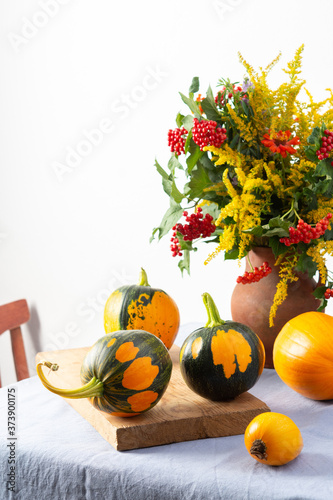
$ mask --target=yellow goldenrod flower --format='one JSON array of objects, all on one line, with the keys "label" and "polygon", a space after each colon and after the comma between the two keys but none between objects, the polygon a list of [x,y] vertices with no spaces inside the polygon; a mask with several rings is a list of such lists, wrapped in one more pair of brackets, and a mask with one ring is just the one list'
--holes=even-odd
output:
[{"label": "yellow goldenrod flower", "polygon": [[235,123],[239,131],[239,134],[247,141],[250,146],[255,142],[256,138],[255,130],[248,124],[244,122],[244,120],[238,115],[236,113],[231,107],[229,103],[228,102],[227,106],[229,113],[231,117]]},{"label": "yellow goldenrod flower", "polygon": [[326,260],[324,256],[326,252],[326,246],[324,241],[319,241],[317,245],[308,249],[306,253],[310,256],[317,265],[318,271],[319,271],[320,279],[322,283],[325,283],[327,277],[327,273]]},{"label": "yellow goldenrod flower", "polygon": [[[333,213],[333,201],[332,199],[328,199],[321,196],[322,197],[318,197],[318,208],[309,212],[307,215],[308,221],[311,223],[315,223],[326,216],[329,213]],[[331,227],[331,223],[330,221],[329,228]]]},{"label": "yellow goldenrod flower", "polygon": [[273,304],[270,310],[269,321],[270,328],[274,325],[274,320],[278,306],[286,299],[288,290],[288,284],[298,280],[298,276],[295,275],[294,270],[298,260],[298,255],[293,256],[285,260],[280,264],[280,268],[279,273],[280,280],[277,286],[276,292],[274,296]]}]

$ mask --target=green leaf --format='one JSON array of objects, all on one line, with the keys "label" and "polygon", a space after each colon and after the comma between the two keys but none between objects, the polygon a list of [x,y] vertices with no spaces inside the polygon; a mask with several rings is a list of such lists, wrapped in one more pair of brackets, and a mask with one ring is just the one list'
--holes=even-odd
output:
[{"label": "green leaf", "polygon": [[190,276],[190,254],[189,250],[184,250],[183,253],[183,259],[180,260],[178,264],[178,265],[183,275],[183,272],[185,269]]},{"label": "green leaf", "polygon": [[321,300],[321,303],[317,310],[318,312],[322,311],[327,307],[328,303],[327,299],[325,299],[325,294],[327,287],[332,288],[333,283],[329,281],[327,284],[328,285],[316,287],[314,291],[313,292],[314,297]]},{"label": "green leaf", "polygon": [[171,194],[170,196],[174,199],[176,203],[180,203],[183,199],[184,198],[183,194],[179,191],[174,181],[172,183],[172,189]]},{"label": "green leaf", "polygon": [[187,104],[187,105],[194,114],[195,117],[199,119],[201,116],[201,114],[199,108],[199,104],[195,101],[192,99],[185,96],[184,94],[180,93],[180,95],[184,103]]},{"label": "green leaf", "polygon": [[327,229],[324,234],[324,239],[325,241],[329,241],[333,240],[333,228],[329,229]]},{"label": "green leaf", "polygon": [[228,216],[224,218],[224,223],[227,225],[234,224],[236,223],[234,219],[232,218],[234,217]]},{"label": "green leaf", "polygon": [[157,227],[153,229],[152,234],[149,240],[150,243],[154,240],[156,232],[159,231],[159,227]]},{"label": "green leaf", "polygon": [[321,127],[320,129],[317,125],[312,131],[311,135],[307,138],[307,142],[310,144],[314,144],[316,147],[316,149],[320,148],[321,144],[321,140],[322,134]]},{"label": "green leaf", "polygon": [[240,134],[238,133],[236,133],[232,140],[230,144],[230,148],[234,149],[237,145],[239,141],[240,137]]},{"label": "green leaf", "polygon": [[328,159],[321,160],[317,165],[316,169],[314,173],[315,183],[313,187],[313,191],[317,194],[323,194],[327,197],[332,197],[333,193],[333,168],[331,164],[331,160],[327,158]]},{"label": "green leaf", "polygon": [[327,159],[329,158],[319,161],[315,170],[315,175],[324,177],[329,180],[333,180],[333,168],[331,164],[331,159]]},{"label": "green leaf", "polygon": [[197,163],[199,159],[203,156],[204,152],[200,150],[199,146],[197,144],[195,150],[186,160],[188,173],[190,174],[192,171],[192,170]]},{"label": "green leaf", "polygon": [[186,139],[184,148],[185,154],[187,154],[189,150],[191,145],[192,131],[190,130],[188,134]]},{"label": "green leaf", "polygon": [[[219,217],[221,209],[219,207],[217,203],[212,202],[208,205],[203,205],[202,207],[202,211],[203,215],[210,214],[213,218],[215,220]],[[213,234],[215,235],[224,233],[223,232],[222,228],[217,227]]]},{"label": "green leaf", "polygon": [[239,254],[239,250],[240,249],[236,248],[231,249],[231,250],[224,253],[224,260],[234,260],[238,258]]},{"label": "green leaf", "polygon": [[270,219],[269,224],[267,225],[262,226],[264,230],[262,236],[268,237],[275,236],[281,237],[285,237],[289,236],[289,232],[290,222],[286,221],[282,219],[279,216],[274,218]]},{"label": "green leaf", "polygon": [[170,197],[171,196],[172,188],[172,180],[169,178],[165,179],[164,177],[162,180],[162,184],[164,192]]},{"label": "green leaf", "polygon": [[320,299],[324,298],[324,295],[327,288],[326,284],[325,286],[322,286],[316,287],[314,291],[313,292],[314,297]]},{"label": "green leaf", "polygon": [[177,203],[180,203],[184,197],[183,195],[178,189],[172,176],[170,175],[167,179],[165,178],[162,179],[162,185],[165,192],[165,193]]},{"label": "green leaf", "polygon": [[200,159],[200,164],[207,170],[213,170],[215,173],[218,169],[208,156],[207,152],[203,152],[203,154]]},{"label": "green leaf", "polygon": [[317,148],[312,145],[308,146],[307,146],[304,148],[305,154],[308,160],[315,162],[319,161],[318,160],[318,158],[316,154]]},{"label": "green leaf", "polygon": [[273,238],[269,238],[269,245],[272,249],[274,256],[277,257],[286,253],[286,246],[278,240],[280,239],[278,238],[277,238],[271,237]]},{"label": "green leaf", "polygon": [[207,96],[201,101],[201,105],[203,110],[206,115],[207,119],[217,121],[219,122],[221,119],[221,115],[216,105],[214,97],[212,92],[211,87],[209,87],[207,92]]},{"label": "green leaf", "polygon": [[164,179],[168,179],[169,177],[169,175],[167,173],[160,165],[155,158],[155,166],[158,172]]},{"label": "green leaf", "polygon": [[192,129],[194,121],[194,119],[192,115],[187,115],[183,117],[181,124],[188,132]]},{"label": "green leaf", "polygon": [[191,181],[187,184],[190,188],[190,194],[191,198],[202,198],[203,190],[210,186],[211,182],[209,177],[206,171],[200,164],[196,164],[191,173]]},{"label": "green leaf", "polygon": [[311,257],[304,252],[299,255],[298,261],[296,266],[296,270],[303,273],[307,273],[310,278],[312,277],[316,274],[317,270],[317,266],[316,264]]},{"label": "green leaf", "polygon": [[250,114],[250,110],[247,104],[244,100],[241,100],[241,105],[245,114],[249,120]]},{"label": "green leaf", "polygon": [[272,228],[277,228],[277,227],[285,229],[287,231],[288,231],[290,224],[286,221],[285,221],[279,216],[272,218],[269,221],[269,227]]},{"label": "green leaf", "polygon": [[194,77],[192,80],[192,82],[189,89],[189,93],[194,93],[198,92],[199,88],[199,77]]},{"label": "green leaf", "polygon": [[328,301],[326,299],[322,299],[321,301],[321,305],[318,307],[317,311],[320,312],[324,311],[326,308],[328,304]]},{"label": "green leaf", "polygon": [[168,167],[172,174],[174,175],[176,167],[177,168],[183,171],[183,167],[182,165],[179,161],[175,155],[172,155],[168,163]]},{"label": "green leaf", "polygon": [[183,115],[180,113],[178,113],[176,119],[176,123],[178,128],[181,128],[183,119],[184,119],[184,115]]},{"label": "green leaf", "polygon": [[256,226],[252,228],[247,230],[241,231],[244,233],[251,234],[255,236],[260,238],[262,235],[264,230],[263,230],[262,226]]},{"label": "green leaf", "polygon": [[159,230],[159,239],[160,239],[167,234],[178,221],[182,215],[183,211],[183,208],[178,204],[171,200],[171,204],[169,208],[165,214],[162,220],[160,225],[157,229]]}]

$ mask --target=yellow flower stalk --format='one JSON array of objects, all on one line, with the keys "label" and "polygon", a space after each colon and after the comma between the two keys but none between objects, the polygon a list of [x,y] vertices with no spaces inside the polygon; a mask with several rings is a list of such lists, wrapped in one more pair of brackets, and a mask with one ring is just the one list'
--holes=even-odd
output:
[{"label": "yellow flower stalk", "polygon": [[[329,212],[333,213],[333,199],[326,199],[322,197],[318,197],[318,208],[309,212],[307,215],[308,221],[313,223],[321,219],[326,216]],[[331,226],[331,224],[330,223],[329,226],[329,230]]]},{"label": "yellow flower stalk", "polygon": [[243,115],[238,116],[236,113],[229,104],[227,106],[230,116],[235,123],[238,129],[240,135],[248,142],[249,146],[250,146],[254,143],[256,139],[256,135],[254,134],[255,130],[248,125],[244,120],[245,116]]},{"label": "yellow flower stalk", "polygon": [[324,256],[327,250],[326,247],[325,242],[321,242],[315,247],[310,247],[306,252],[308,256],[312,257],[313,261],[317,264],[318,272],[319,270],[320,281],[325,284],[327,277],[327,273],[326,260]]},{"label": "yellow flower stalk", "polygon": [[269,323],[270,327],[274,326],[274,318],[275,318],[278,306],[286,299],[288,291],[288,285],[293,282],[299,279],[297,275],[295,275],[294,269],[297,263],[297,256],[295,255],[292,257],[287,259],[280,264],[280,269],[279,273],[280,281],[277,285],[276,294],[275,292],[272,308],[271,306],[269,317]]},{"label": "yellow flower stalk", "polygon": [[302,54],[304,50],[304,44],[302,44],[296,51],[293,60],[291,61],[287,64],[288,68],[289,69],[284,69],[283,71],[290,76],[290,81],[293,82],[301,72],[302,56]]},{"label": "yellow flower stalk", "polygon": [[230,148],[227,144],[223,144],[223,148],[217,148],[213,146],[206,146],[203,151],[208,151],[212,152],[215,156],[213,159],[215,166],[227,164],[231,166],[237,167],[241,167],[243,168],[247,161],[251,161],[251,156],[241,155],[240,153],[236,152]]}]

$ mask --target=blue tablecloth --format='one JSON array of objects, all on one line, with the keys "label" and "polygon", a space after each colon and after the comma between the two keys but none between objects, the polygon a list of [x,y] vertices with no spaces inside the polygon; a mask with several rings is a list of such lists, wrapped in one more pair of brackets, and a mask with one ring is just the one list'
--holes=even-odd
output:
[{"label": "blue tablecloth", "polygon": [[[117,451],[108,443],[73,409],[60,397],[52,394],[43,387],[36,376],[13,385],[16,396],[16,441],[9,439],[7,431],[8,397],[8,386],[0,390],[0,499],[39,500],[152,500],[282,499],[324,499],[333,500],[333,402],[316,402],[305,398],[288,388],[278,377],[274,370],[264,370],[260,380],[250,392],[265,402],[274,411],[286,414],[298,425],[303,435],[304,447],[300,456],[285,466],[271,467],[263,465],[252,459],[245,448],[243,435],[187,442],[123,452]],[[7,480],[10,474],[11,442],[15,461],[15,494],[7,490]],[[176,342],[178,346],[193,328],[189,325],[182,328]]]}]

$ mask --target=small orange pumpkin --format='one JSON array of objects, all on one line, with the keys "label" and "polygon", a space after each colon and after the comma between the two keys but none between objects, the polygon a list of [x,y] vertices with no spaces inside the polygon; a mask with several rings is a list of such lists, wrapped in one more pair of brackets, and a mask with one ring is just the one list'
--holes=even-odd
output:
[{"label": "small orange pumpkin", "polygon": [[275,369],[280,378],[290,387],[297,392],[311,399],[318,400],[333,399],[333,317],[321,312],[312,311],[298,315],[286,323],[276,338],[273,349],[273,360]]},{"label": "small orange pumpkin", "polygon": [[141,269],[140,278],[138,285],[125,285],[115,290],[110,296],[105,304],[104,315],[104,326],[106,334],[121,330],[144,330],[150,332],[162,341],[169,350],[173,344],[178,332],[180,323],[180,316],[177,304],[167,293],[160,289],[153,288],[149,285],[147,275],[144,269]]},{"label": "small orange pumpkin", "polygon": [[250,422],[245,431],[244,438],[246,448],[252,457],[259,462],[268,465],[278,466],[286,464],[297,457],[300,453],[303,447],[303,441],[300,430],[294,422],[287,416],[279,413],[271,412],[265,412],[258,415]]}]

